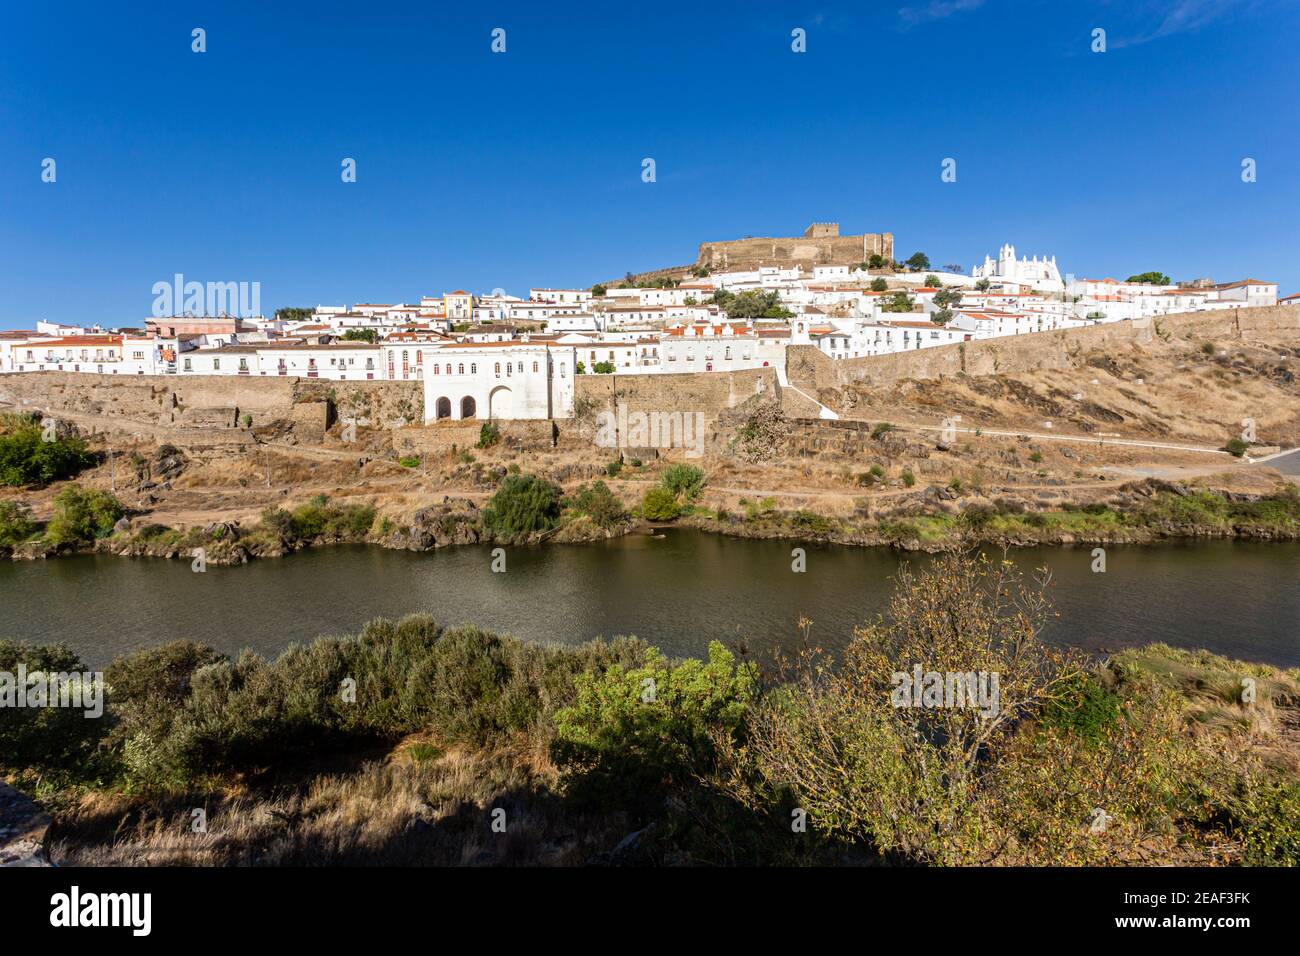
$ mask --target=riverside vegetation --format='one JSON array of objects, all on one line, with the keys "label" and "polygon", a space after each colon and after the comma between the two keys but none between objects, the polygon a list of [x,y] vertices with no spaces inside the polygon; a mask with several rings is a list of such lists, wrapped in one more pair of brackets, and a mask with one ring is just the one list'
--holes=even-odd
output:
[{"label": "riverside vegetation", "polygon": [[[267,506],[254,523],[223,519],[181,530],[148,520],[148,512],[132,512],[105,489],[80,486],[68,480],[99,460],[67,427],[49,434],[32,416],[0,415],[0,483],[35,489],[63,480],[49,505],[54,512],[46,522],[37,521],[19,498],[0,498],[0,556],[42,558],[93,550],[129,556],[191,557],[200,547],[211,564],[236,564],[259,558],[283,556],[301,548],[339,543],[365,543],[416,551],[458,544],[593,540],[627,533],[650,524],[679,521],[707,531],[739,536],[790,538],[936,552],[978,543],[1007,547],[1064,544],[1146,543],[1168,538],[1227,537],[1284,540],[1300,539],[1300,491],[1289,481],[1252,492],[1220,490],[1207,481],[1171,482],[1148,477],[1110,490],[1104,500],[1046,505],[989,490],[987,498],[976,479],[929,486],[902,500],[856,498],[853,514],[823,514],[807,508],[779,509],[774,498],[740,498],[738,507],[704,500],[710,477],[694,464],[665,463],[653,469],[635,458],[626,464],[621,456],[598,470],[605,478],[623,480],[622,494],[655,481],[629,502],[601,478],[564,490],[552,474],[528,475],[513,463],[484,472],[479,486],[494,490],[485,506],[449,495],[408,515],[384,514],[372,499],[338,501],[320,492],[294,507]],[[129,459],[143,490],[185,471],[186,455],[172,445],[162,445],[152,460],[133,452]],[[770,454],[776,413],[762,406],[745,419],[737,441],[767,435],[760,443]],[[887,472],[878,462],[857,476],[857,486],[873,489],[887,481]],[[500,431],[489,422],[480,429],[479,449],[500,444]],[[895,483],[908,490],[918,483],[910,468],[902,470]],[[887,440],[895,429],[884,421],[871,430],[875,440]],[[414,456],[397,463],[413,468],[422,462]]]},{"label": "riverside vegetation", "polygon": [[[120,658],[107,667],[105,717],[87,721],[78,711],[42,708],[0,710],[0,770],[52,809],[51,857],[66,864],[815,864],[1097,864],[1148,863],[1295,865],[1300,858],[1300,674],[1157,645],[1098,661],[1044,646],[1037,636],[1050,611],[1040,582],[1023,580],[1009,563],[953,553],[921,573],[901,572],[887,614],[860,627],[842,659],[833,661],[814,648],[765,669],[715,643],[705,660],[670,660],[633,637],[566,648],[524,643],[467,626],[444,629],[426,617],[373,621],[354,636],[323,638],[268,661],[248,651],[231,660],[202,645],[180,641]],[[974,710],[892,706],[891,674],[925,670],[1000,673],[1000,706],[990,719]],[[70,650],[0,641],[0,670],[84,671]],[[195,808],[205,812],[206,830],[192,828]]]}]

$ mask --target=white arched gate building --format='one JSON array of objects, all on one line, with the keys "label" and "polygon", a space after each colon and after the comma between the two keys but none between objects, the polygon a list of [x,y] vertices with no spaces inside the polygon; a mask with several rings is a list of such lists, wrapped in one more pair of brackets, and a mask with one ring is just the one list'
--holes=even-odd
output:
[{"label": "white arched gate building", "polygon": [[425,420],[429,422],[444,419],[541,419],[572,416],[574,388],[575,353],[573,347],[521,341],[462,343],[422,347]]}]

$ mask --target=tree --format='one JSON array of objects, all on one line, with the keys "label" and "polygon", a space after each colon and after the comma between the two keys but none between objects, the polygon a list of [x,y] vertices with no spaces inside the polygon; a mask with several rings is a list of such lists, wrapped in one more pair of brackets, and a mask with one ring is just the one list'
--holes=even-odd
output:
[{"label": "tree", "polygon": [[96,489],[88,489],[74,485],[63,489],[56,497],[54,515],[47,527],[48,538],[56,545],[65,544],[88,543],[111,533],[115,523],[124,515],[124,508],[116,498],[108,492]]},{"label": "tree", "polygon": [[986,291],[990,289],[991,285],[990,279],[982,278],[976,282],[975,287],[978,291]]},{"label": "tree", "polygon": [[927,255],[918,251],[911,256],[906,262],[907,266],[914,271],[921,271],[930,269],[930,261]]},{"label": "tree", "polygon": [[589,517],[596,526],[606,529],[611,528],[626,520],[627,514],[620,499],[616,496],[602,480],[596,480],[591,485],[583,484],[578,490],[572,502],[574,510]]},{"label": "tree", "polygon": [[83,440],[75,436],[58,436],[57,430],[46,439],[45,427],[34,418],[24,415],[0,415],[0,485],[21,486],[44,486],[53,481],[71,477],[95,464],[95,455],[88,451]]},{"label": "tree", "polygon": [[501,483],[498,490],[483,511],[483,525],[496,540],[510,541],[523,540],[549,530],[556,525],[560,512],[560,488],[541,477],[530,475],[508,475]]},{"label": "tree", "polygon": [[937,288],[941,288],[942,284],[937,275],[931,273],[926,275],[925,284],[926,287]]},{"label": "tree", "polygon": [[943,266],[944,271],[955,274],[963,274],[963,267],[959,264],[948,263]]},{"label": "tree", "polygon": [[872,254],[867,261],[867,265],[872,269],[880,269],[885,267],[886,261],[884,257],[878,254]]},{"label": "tree", "polygon": [[946,309],[955,307],[959,305],[962,299],[962,292],[956,289],[942,289],[938,292],[934,294],[933,300],[936,305],[942,309]]},{"label": "tree", "polygon": [[313,316],[314,312],[312,308],[292,307],[283,307],[275,311],[274,318],[278,320],[294,322],[308,320]]},{"label": "tree", "polygon": [[778,293],[749,290],[736,294],[720,289],[714,296],[714,302],[726,311],[729,318],[790,318],[794,314],[783,307]]},{"label": "tree", "polygon": [[1153,271],[1150,271],[1130,276],[1127,281],[1133,283],[1142,283],[1160,285],[1162,286],[1169,285],[1171,281],[1169,277],[1161,272]]},{"label": "tree", "polygon": [[884,278],[878,277],[872,281],[870,287],[873,291],[880,292],[886,291],[888,284]]},{"label": "tree", "polygon": [[374,329],[348,329],[341,338],[345,341],[362,341],[372,344],[376,344],[378,340],[378,332]]},{"label": "tree", "polygon": [[593,297],[604,297],[607,293],[607,289],[605,285],[596,284],[591,287],[590,292]]},{"label": "tree", "polygon": [[907,313],[913,310],[913,300],[908,296],[906,292],[900,291],[894,294],[890,301],[884,305],[884,311],[894,313]]},{"label": "tree", "polygon": [[602,361],[593,363],[592,369],[593,373],[600,374],[612,374],[615,370],[615,364],[610,361]]},{"label": "tree", "polygon": [[684,498],[688,500],[695,498],[703,485],[705,476],[702,470],[693,466],[682,464],[675,464],[665,468],[661,476],[661,485],[678,498]]},{"label": "tree", "polygon": [[655,486],[648,490],[643,497],[642,508],[642,514],[645,519],[651,521],[666,521],[673,520],[680,516],[681,508],[677,498],[669,489],[659,486]]}]

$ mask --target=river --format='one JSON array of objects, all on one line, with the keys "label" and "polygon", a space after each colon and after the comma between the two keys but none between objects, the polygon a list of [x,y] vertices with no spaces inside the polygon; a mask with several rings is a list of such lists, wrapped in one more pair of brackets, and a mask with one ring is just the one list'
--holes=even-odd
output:
[{"label": "river", "polygon": [[[673,655],[700,655],[710,639],[743,644],[759,659],[798,642],[797,620],[810,618],[814,644],[842,648],[856,626],[882,611],[900,561],[927,562],[928,557],[883,550],[807,544],[807,572],[791,572],[793,542],[730,538],[677,528],[661,538],[637,535],[600,543],[507,549],[505,573],[493,573],[489,547],[469,546],[418,554],[363,546],[322,548],[242,566],[192,571],[190,562],[93,555],[47,561],[0,563],[0,636],[36,642],[64,641],[97,667],[125,652],[179,638],[200,640],[230,654],[247,646],[272,656],[291,642],[353,632],[367,619],[422,611],[447,625],[466,622],[523,638],[567,643],[635,633]],[[1092,650],[1112,650],[1157,641],[1287,666],[1300,666],[1300,543],[1213,542],[1108,548],[1106,573],[1093,573],[1089,548],[1044,548],[1015,551],[1011,557],[1026,568],[1049,567],[1053,575],[1051,593],[1061,617],[1049,624],[1046,639]]]}]

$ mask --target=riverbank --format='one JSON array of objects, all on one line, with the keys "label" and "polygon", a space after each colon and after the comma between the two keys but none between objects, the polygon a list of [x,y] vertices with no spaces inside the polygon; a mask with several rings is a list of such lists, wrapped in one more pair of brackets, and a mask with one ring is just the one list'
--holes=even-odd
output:
[{"label": "riverbank", "polygon": [[[881,622],[858,633],[844,672],[825,672],[816,653],[768,672],[714,644],[704,660],[671,660],[631,638],[564,648],[502,638],[471,626],[442,628],[425,618],[373,622],[353,636],[321,639],[269,659],[248,653],[233,659],[190,641],[119,657],[105,669],[105,719],[85,721],[78,710],[9,710],[0,723],[0,770],[54,813],[47,850],[62,865],[467,865],[1076,864],[1293,865],[1300,862],[1300,673],[1156,644],[1098,660],[1043,646],[1035,637],[1046,613],[1034,589],[989,563],[951,556],[916,576],[902,576]],[[991,713],[891,706],[891,672],[908,674],[921,652],[929,667],[999,672],[1001,692]],[[0,670],[84,670],[68,650],[0,643]],[[937,645],[923,622],[936,613],[953,617],[953,644]],[[942,736],[922,732],[934,719],[945,723]],[[1108,825],[1095,828],[1094,807],[1104,807]],[[838,754],[832,776],[822,758]]]},{"label": "riverbank", "polygon": [[[1300,495],[1291,484],[1270,495],[1214,491],[1195,485],[1150,479],[1121,486],[1108,502],[1055,510],[1030,510],[1022,501],[1006,499],[960,501],[957,490],[932,488],[922,509],[876,518],[868,512],[848,518],[807,509],[783,510],[766,501],[742,501],[744,512],[686,504],[671,523],[734,537],[822,542],[857,547],[884,547],[913,552],[940,553],[973,546],[1020,548],[1059,545],[1110,546],[1176,540],[1237,539],[1279,541],[1300,541]],[[41,560],[92,552],[122,556],[194,560],[201,551],[204,563],[230,565],[285,556],[306,548],[359,543],[397,550],[425,551],[470,544],[580,543],[637,533],[649,533],[666,522],[648,521],[633,509],[612,505],[616,512],[598,521],[572,504],[558,511],[553,525],[527,534],[497,534],[484,525],[483,510],[472,498],[450,498],[417,510],[406,524],[377,512],[373,505],[334,503],[321,495],[292,510],[269,508],[255,526],[228,521],[181,530],[124,516],[103,536],[87,541],[56,542],[33,529],[28,540],[0,544],[0,556],[16,560]]]}]

